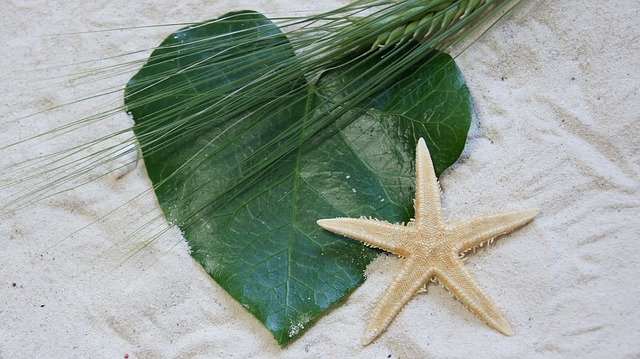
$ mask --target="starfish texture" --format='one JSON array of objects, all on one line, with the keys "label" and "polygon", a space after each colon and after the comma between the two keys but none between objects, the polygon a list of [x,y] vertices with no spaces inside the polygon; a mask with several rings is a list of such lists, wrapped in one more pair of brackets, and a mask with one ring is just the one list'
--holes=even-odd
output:
[{"label": "starfish texture", "polygon": [[440,189],[426,144],[422,138],[418,141],[416,157],[416,175],[415,218],[406,225],[397,225],[373,219],[336,218],[319,220],[317,223],[325,229],[344,236],[361,241],[370,246],[379,248],[405,258],[403,268],[383,295],[374,310],[364,335],[362,343],[366,346],[383,333],[397,315],[414,294],[424,288],[430,280],[436,279],[475,314],[491,327],[506,335],[513,335],[513,331],[493,303],[482,291],[462,265],[461,254],[528,223],[538,214],[539,210],[528,210],[472,219],[467,221],[444,223],[440,199]]}]

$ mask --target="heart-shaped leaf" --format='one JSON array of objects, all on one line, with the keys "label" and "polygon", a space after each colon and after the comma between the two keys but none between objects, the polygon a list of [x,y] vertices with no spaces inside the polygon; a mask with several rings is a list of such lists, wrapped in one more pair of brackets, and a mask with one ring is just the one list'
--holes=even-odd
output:
[{"label": "heart-shaped leaf", "polygon": [[[225,62],[215,62],[216,54],[237,51],[247,72],[241,76],[260,76],[266,68],[275,67],[282,61],[296,61],[293,51],[275,26],[258,13],[244,12],[228,15],[216,21],[181,30],[167,38],[159,51],[128,84],[126,102],[136,122],[136,129],[148,172],[161,205],[169,220],[179,225],[192,250],[192,255],[216,281],[266,325],[281,345],[287,343],[323,312],[341,300],[362,283],[366,265],[379,253],[359,243],[322,230],[315,221],[322,218],[370,216],[392,221],[406,221],[413,215],[414,151],[417,138],[426,137],[438,173],[453,163],[462,151],[471,119],[471,103],[468,91],[454,62],[448,55],[440,54],[427,63],[407,70],[394,85],[373,95],[347,114],[319,132],[293,151],[289,151],[259,171],[252,171],[260,161],[265,145],[273,150],[285,145],[280,135],[297,125],[303,136],[305,126],[298,126],[351,88],[379,59],[370,57],[354,66],[325,73],[313,90],[276,93],[259,114],[247,107],[242,127],[235,122],[220,122],[209,111],[211,103],[233,91],[235,68]],[[251,36],[268,36],[273,43],[274,53],[260,52],[251,57],[243,56],[251,48],[222,49],[218,44],[219,40],[250,27],[257,30]],[[143,125],[162,113],[161,129]],[[174,123],[186,123],[198,120],[197,132],[188,126],[170,127]],[[212,42],[204,52],[200,46],[203,40]],[[301,74],[295,87],[305,88]],[[211,116],[211,120],[199,121],[203,116]],[[167,45],[178,45],[167,52]],[[264,113],[274,114],[265,120]],[[211,100],[203,101],[208,92]]]}]

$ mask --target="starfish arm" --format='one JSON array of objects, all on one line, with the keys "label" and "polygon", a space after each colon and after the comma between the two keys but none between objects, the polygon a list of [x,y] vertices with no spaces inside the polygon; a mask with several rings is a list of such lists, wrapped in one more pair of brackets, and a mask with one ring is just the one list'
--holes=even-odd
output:
[{"label": "starfish arm", "polygon": [[378,302],[369,321],[362,339],[362,345],[366,346],[372,342],[383,333],[414,294],[424,287],[427,281],[433,276],[433,272],[427,269],[416,260],[408,259],[402,270],[394,279],[391,285],[382,296]]},{"label": "starfish arm", "polygon": [[443,285],[447,289],[470,310],[488,325],[505,335],[510,336],[514,334],[510,326],[492,302],[482,291],[462,265],[461,261],[455,259],[451,259],[443,270],[436,270],[435,276]]},{"label": "starfish arm", "polygon": [[478,218],[456,224],[451,225],[452,234],[450,238],[455,238],[457,247],[460,252],[473,248],[488,240],[509,233],[533,220],[539,213],[537,209],[502,214],[486,217]]},{"label": "starfish arm", "polygon": [[420,226],[428,225],[441,227],[443,224],[443,220],[440,195],[440,189],[428,148],[423,138],[419,139],[416,152],[416,184],[415,207],[415,215],[416,223]]},{"label": "starfish arm", "polygon": [[382,221],[372,219],[338,218],[333,219],[321,219],[316,223],[325,229],[340,235],[348,237],[362,242],[369,246],[387,251],[401,256],[405,256],[409,253],[403,247],[411,231],[408,227],[397,225]]}]

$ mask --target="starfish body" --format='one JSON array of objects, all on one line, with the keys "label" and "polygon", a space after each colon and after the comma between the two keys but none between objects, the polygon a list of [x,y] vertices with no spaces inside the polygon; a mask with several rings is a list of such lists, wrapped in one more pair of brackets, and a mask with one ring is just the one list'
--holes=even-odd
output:
[{"label": "starfish body", "polygon": [[416,181],[415,218],[406,225],[397,225],[373,219],[351,218],[321,219],[317,223],[322,227],[335,233],[364,242],[367,245],[393,253],[404,258],[404,265],[376,306],[369,322],[362,341],[363,345],[369,344],[384,332],[408,301],[430,281],[435,278],[474,313],[491,327],[506,335],[512,335],[513,331],[493,303],[482,291],[463,266],[460,254],[528,223],[538,214],[539,210],[530,210],[508,213],[446,224],[443,218],[440,197],[440,190],[427,147],[423,139],[419,139],[417,147],[416,158]]}]

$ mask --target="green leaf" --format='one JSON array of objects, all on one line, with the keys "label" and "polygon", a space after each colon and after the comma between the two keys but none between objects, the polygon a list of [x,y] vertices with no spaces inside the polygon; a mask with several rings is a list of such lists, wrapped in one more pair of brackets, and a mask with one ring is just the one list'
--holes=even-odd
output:
[{"label": "green leaf", "polygon": [[[188,108],[188,96],[195,96],[197,105],[203,105],[202,92],[191,85],[195,81],[221,97],[226,93],[217,87],[234,82],[221,80],[236,73],[224,64],[216,64],[217,76],[206,76],[195,71],[196,81],[181,73],[146,89],[159,75],[150,62],[129,82],[125,101],[134,118],[146,165],[160,203],[169,220],[179,225],[192,250],[192,255],[219,284],[266,325],[280,344],[286,344],[326,310],[342,300],[364,281],[364,268],[379,253],[352,240],[323,231],[315,222],[322,218],[371,216],[393,222],[407,221],[413,215],[414,153],[417,139],[423,137],[427,140],[438,174],[455,161],[463,149],[471,117],[471,102],[468,91],[454,62],[448,55],[440,54],[427,63],[407,70],[393,86],[374,95],[292,151],[284,151],[278,160],[255,172],[266,147],[273,151],[291,144],[281,138],[283,131],[305,139],[305,123],[334,104],[360,81],[366,81],[365,72],[380,60],[372,56],[354,66],[332,71],[324,75],[313,89],[274,94],[275,101],[267,107],[269,111],[246,111],[247,117],[239,130],[234,123],[219,122],[213,114],[197,132],[171,128],[171,136],[152,135],[154,126],[139,126],[163,113],[161,126],[182,121],[200,121],[199,113]],[[243,12],[246,24],[225,22],[225,18],[239,18],[233,13],[209,25],[199,26],[197,32],[185,29],[178,32],[185,51],[198,39],[233,33],[245,26],[260,25],[260,31],[267,32],[278,49],[252,58],[242,57],[248,76],[284,61],[296,62],[285,36],[276,36],[278,29],[258,13]],[[216,44],[218,37],[212,40],[211,52],[206,58],[221,50]],[[184,110],[168,116],[165,109],[180,107]],[[194,59],[173,66],[189,67]],[[305,88],[300,75],[298,88]],[[237,48],[239,55],[250,49]],[[173,34],[163,44],[173,41]],[[175,70],[163,68],[165,74]]]}]

